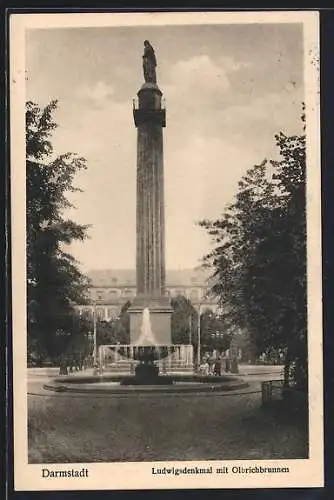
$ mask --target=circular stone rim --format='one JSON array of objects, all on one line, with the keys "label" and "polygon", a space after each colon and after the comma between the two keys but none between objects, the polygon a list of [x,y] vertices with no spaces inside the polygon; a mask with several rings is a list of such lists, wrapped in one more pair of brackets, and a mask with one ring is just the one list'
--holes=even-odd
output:
[{"label": "circular stone rim", "polygon": [[[79,385],[84,384],[101,383],[101,385],[106,382],[118,382],[124,379],[131,378],[135,375],[123,374],[125,375],[117,374],[104,374],[100,375],[87,375],[81,376],[81,375],[74,377],[70,375],[57,377],[53,380],[58,383],[73,384]],[[214,384],[228,382],[233,382],[240,380],[238,376],[228,375],[215,376],[191,374],[172,374],[167,376],[171,377],[176,382],[196,382],[204,384]],[[163,377],[166,374],[162,374]]]},{"label": "circular stone rim", "polygon": [[[179,382],[179,385],[126,385],[108,386],[107,382],[117,382],[126,376],[109,375],[102,378],[102,376],[91,376],[76,378],[68,377],[56,378],[53,384],[44,384],[43,389],[54,392],[69,393],[100,394],[131,394],[136,393],[153,394],[168,394],[211,393],[218,393],[229,392],[242,389],[249,387],[249,383],[237,377],[227,376],[218,376],[214,377],[200,376],[179,376],[172,376],[174,382]],[[194,385],[189,385],[189,382],[195,382]],[[89,384],[97,384],[90,387]]]}]

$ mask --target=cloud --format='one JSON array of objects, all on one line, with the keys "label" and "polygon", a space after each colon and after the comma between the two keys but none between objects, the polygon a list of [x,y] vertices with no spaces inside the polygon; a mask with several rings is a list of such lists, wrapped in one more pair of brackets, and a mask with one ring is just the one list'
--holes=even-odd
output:
[{"label": "cloud", "polygon": [[185,61],[179,61],[171,66],[169,74],[172,87],[176,85],[178,89],[186,89],[190,94],[199,92],[209,94],[212,92],[227,92],[230,88],[230,84],[225,69],[215,64],[210,57],[206,55],[202,55]]},{"label": "cloud", "polygon": [[182,60],[171,66],[168,74],[164,79],[167,83],[162,90],[166,98],[168,134],[173,133],[182,147],[183,138],[192,134],[204,137],[208,140],[212,137],[230,139],[234,144],[248,142],[257,144],[258,140],[271,140],[274,134],[282,130],[294,133],[299,132],[299,121],[301,105],[303,98],[302,90],[288,81],[282,83],[282,87],[275,92],[266,90],[261,93],[257,92],[257,81],[253,83],[254,93],[250,85],[248,92],[240,92],[235,84],[237,74],[240,73],[240,78],[246,79],[252,64],[230,57],[221,57],[214,60],[207,55],[203,55],[186,60]]},{"label": "cloud", "polygon": [[223,56],[225,57],[220,57],[218,60],[220,64],[221,67],[225,69],[226,74],[229,74],[238,72],[242,70],[243,69],[247,69],[253,66],[252,65],[251,63],[247,61],[238,61],[235,59],[231,57],[227,57]]},{"label": "cloud", "polygon": [[[294,130],[300,113],[296,106],[298,95],[296,88],[302,81],[301,45],[278,28],[263,35],[263,27],[254,26],[241,29],[237,25],[233,28],[225,26],[208,30],[180,27],[174,32],[168,27],[159,27],[152,35],[158,58],[158,79],[166,100],[167,125],[164,131],[166,222],[166,248],[167,268],[190,266],[209,249],[207,234],[195,224],[202,217],[216,217],[232,199],[236,191],[238,181],[246,169],[270,156],[274,141],[272,135],[280,130]],[[108,30],[30,30],[27,46],[28,94],[45,104],[52,98],[59,97],[59,110],[56,117],[59,128],[54,131],[54,145],[57,152],[74,151],[87,158],[88,169],[76,175],[75,183],[85,192],[72,194],[77,210],[69,215],[79,222],[93,225],[90,231],[91,239],[84,243],[74,243],[73,252],[84,264],[85,268],[110,267],[131,267],[135,266],[136,204],[136,133],[132,115],[132,98],[142,82],[141,61],[143,33],[147,37],[151,27]],[[281,62],[277,62],[277,52],[285,47]]]},{"label": "cloud", "polygon": [[69,197],[77,209],[67,213],[80,223],[93,224],[89,231],[90,239],[83,244],[75,242],[71,247],[71,251],[84,265],[86,269],[100,267],[134,267],[135,261],[136,154],[136,131],[133,123],[131,102],[114,102],[111,97],[102,107],[92,107],[86,104],[74,108],[70,117],[67,105],[62,110],[66,116],[66,127],[59,127],[55,133],[55,141],[58,151],[79,151],[87,160],[87,170],[76,174],[75,184],[82,189],[84,193],[74,193]]},{"label": "cloud", "polygon": [[[90,158],[96,161],[107,162],[112,154],[119,154],[119,148],[129,149],[129,144],[128,133],[133,132],[134,128],[132,121],[132,102],[127,102],[114,100],[112,94],[106,94],[106,91],[93,93],[95,97],[95,102],[99,102],[99,106],[91,105],[91,101],[74,99],[59,101],[59,107],[57,121],[62,125],[55,132],[55,142],[59,151],[79,151],[82,155]],[[102,88],[97,83],[91,89]],[[82,96],[85,90],[83,87],[80,91]],[[108,95],[108,98],[102,98],[103,95]]]},{"label": "cloud", "polygon": [[[223,66],[218,64],[207,55],[203,55],[184,60],[178,61],[169,68],[168,73],[161,80],[167,82],[162,89],[166,99],[168,134],[173,133],[176,139],[183,142],[183,137],[195,134],[209,136],[212,134],[212,130],[219,107],[226,97],[232,91],[228,75],[230,69],[226,71]],[[230,59],[228,63],[229,68],[233,65]]]},{"label": "cloud", "polygon": [[[166,142],[165,169],[166,228],[166,253],[167,267],[182,267],[183,263],[188,261],[195,262],[208,251],[210,241],[205,231],[195,223],[204,218],[216,218],[222,213],[237,191],[240,177],[259,160],[258,153],[253,151],[251,144],[241,148],[230,143],[229,139],[222,138],[205,138],[200,135],[192,134],[183,137],[183,144],[177,148],[174,147],[174,137],[169,137]],[[260,151],[260,159],[262,160],[264,151]]]},{"label": "cloud", "polygon": [[283,131],[288,134],[301,133],[302,129],[301,117],[302,109],[302,103],[304,99],[302,88],[292,88],[287,91],[279,93],[267,93],[249,100],[247,104],[241,105],[237,104],[228,106],[221,115],[221,121],[222,125],[226,131],[242,133],[245,140],[259,140],[263,141],[264,137]]},{"label": "cloud", "polygon": [[[231,77],[248,65],[226,57],[214,61],[209,56],[200,56],[174,63],[169,69],[163,90],[167,103],[167,126],[164,132],[166,222],[166,267],[180,267],[194,263],[208,251],[210,241],[204,230],[196,225],[197,220],[218,217],[236,193],[238,181],[248,168],[270,156],[274,143],[273,134],[284,128],[294,129],[298,120],[297,106],[302,99],[302,91],[290,85],[278,92],[265,92],[259,96],[249,94],[247,102],[230,84]],[[80,85],[76,90],[76,98],[60,104],[59,123],[65,124],[54,133],[60,150],[79,151],[88,161],[88,170],[78,175],[77,182],[85,194],[73,194],[73,202],[79,208],[73,216],[79,222],[93,224],[90,234],[92,238],[83,245],[74,244],[72,250],[87,268],[134,266],[135,252],[136,161],[136,130],[133,122],[131,98],[122,101],[112,87],[99,80],[89,85]]]},{"label": "cloud", "polygon": [[96,105],[99,106],[105,103],[106,100],[114,94],[114,90],[113,87],[107,84],[102,81],[98,81],[92,86],[85,84],[81,84],[76,90],[76,96],[82,99],[87,99],[91,101]]}]

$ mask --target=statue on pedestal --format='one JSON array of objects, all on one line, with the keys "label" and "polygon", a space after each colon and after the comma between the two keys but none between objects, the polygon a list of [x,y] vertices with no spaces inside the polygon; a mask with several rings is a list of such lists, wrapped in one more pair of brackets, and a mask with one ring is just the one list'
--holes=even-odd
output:
[{"label": "statue on pedestal", "polygon": [[154,50],[152,46],[148,40],[144,40],[144,44],[143,65],[143,69],[145,82],[150,83],[156,84],[156,68],[157,64]]}]

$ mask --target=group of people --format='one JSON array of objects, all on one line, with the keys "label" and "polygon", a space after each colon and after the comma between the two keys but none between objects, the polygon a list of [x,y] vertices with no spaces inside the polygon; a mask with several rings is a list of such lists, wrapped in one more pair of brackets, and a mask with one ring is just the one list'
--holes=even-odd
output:
[{"label": "group of people", "polygon": [[199,372],[204,375],[210,375],[219,376],[223,374],[221,373],[226,373],[231,371],[231,365],[229,357],[224,354],[218,355],[214,355],[216,356],[206,354],[203,358],[201,364],[199,368]]},{"label": "group of people", "polygon": [[60,369],[59,372],[60,375],[66,375],[69,373],[71,373],[84,370],[87,366],[89,364],[89,360],[82,355],[78,354],[79,355],[64,355],[60,357],[59,364]]}]

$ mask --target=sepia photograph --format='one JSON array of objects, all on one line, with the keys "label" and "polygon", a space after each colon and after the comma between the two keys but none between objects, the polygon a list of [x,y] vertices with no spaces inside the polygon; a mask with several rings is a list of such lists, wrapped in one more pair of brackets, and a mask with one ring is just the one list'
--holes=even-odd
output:
[{"label": "sepia photograph", "polygon": [[15,488],[19,490],[210,488],[321,486],[323,482],[322,337],[319,81],[318,17],[315,12],[279,12],[100,14],[13,14],[10,19],[12,240],[13,283],[14,447]]}]

